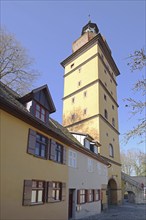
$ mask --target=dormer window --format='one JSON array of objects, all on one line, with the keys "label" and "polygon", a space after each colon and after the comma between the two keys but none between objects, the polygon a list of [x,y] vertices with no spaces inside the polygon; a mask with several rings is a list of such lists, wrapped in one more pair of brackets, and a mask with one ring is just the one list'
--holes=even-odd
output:
[{"label": "dormer window", "polygon": [[90,149],[90,144],[89,140],[85,138],[84,140],[84,144],[85,148]]},{"label": "dormer window", "polygon": [[35,116],[44,122],[46,121],[46,111],[40,104],[36,103],[35,112]]}]

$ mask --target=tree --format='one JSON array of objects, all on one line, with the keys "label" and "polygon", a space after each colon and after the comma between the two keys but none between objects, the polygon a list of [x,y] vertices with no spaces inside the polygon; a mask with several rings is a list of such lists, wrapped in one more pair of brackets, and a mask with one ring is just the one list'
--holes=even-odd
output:
[{"label": "tree", "polygon": [[129,150],[126,152],[121,152],[122,169],[123,172],[129,175],[144,176],[146,176],[146,154],[140,151],[136,150],[137,151]]},{"label": "tree", "polygon": [[[130,108],[131,109],[131,113],[133,116],[138,115],[139,115],[138,122],[136,126],[125,134],[125,139],[127,143],[131,138],[140,137],[141,137],[141,142],[145,142],[144,141],[146,130],[146,122],[145,111],[146,103],[145,99],[146,91],[146,81],[145,76],[142,76],[142,79],[138,80],[134,85],[132,89],[135,92],[140,92],[141,98],[141,100],[137,100],[133,98],[127,98],[123,100],[127,102],[127,103],[125,106]],[[136,51],[128,57],[129,59],[128,65],[130,68],[130,69],[132,72],[136,70],[142,70],[146,65],[146,55],[143,48],[142,50]],[[143,97],[143,101],[142,99]]]},{"label": "tree", "polygon": [[8,33],[4,28],[1,28],[0,31],[0,78],[2,82],[8,86],[21,95],[29,91],[32,86],[38,75],[38,72],[31,69],[32,63],[32,59],[29,58],[26,52],[26,51],[15,38],[12,34]]}]

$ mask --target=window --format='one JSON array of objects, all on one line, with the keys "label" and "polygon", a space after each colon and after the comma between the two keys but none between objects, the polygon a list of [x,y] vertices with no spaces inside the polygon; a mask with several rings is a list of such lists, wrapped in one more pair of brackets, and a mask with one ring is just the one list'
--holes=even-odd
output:
[{"label": "window", "polygon": [[87,109],[84,109],[83,114],[86,115],[87,113]]},{"label": "window", "polygon": [[35,155],[43,158],[46,158],[46,154],[47,142],[47,138],[46,138],[43,136],[39,134],[37,134],[36,137],[35,153]]},{"label": "window", "polygon": [[69,166],[75,168],[77,167],[77,153],[75,151],[69,150],[69,154],[68,163]]},{"label": "window", "polygon": [[51,140],[44,136],[31,129],[29,129],[28,140],[27,153],[34,155],[41,158],[46,159],[52,160],[59,163],[66,164],[66,149],[64,146],[52,139]]},{"label": "window", "polygon": [[115,128],[115,120],[116,119],[112,118],[112,124]]},{"label": "window", "polygon": [[88,163],[87,168],[88,172],[93,172],[93,160],[89,158],[88,159]]},{"label": "window", "polygon": [[81,72],[81,67],[78,69],[79,73]]},{"label": "window", "polygon": [[99,201],[100,199],[100,190],[96,189],[95,191],[94,189],[94,201]]},{"label": "window", "polygon": [[94,154],[94,146],[95,144],[94,143],[90,143],[90,152],[91,150]]},{"label": "window", "polygon": [[114,110],[114,105],[112,105],[112,109]]},{"label": "window", "polygon": [[88,202],[93,202],[94,200],[94,190],[90,189],[89,191],[88,189]]},{"label": "window", "polygon": [[61,199],[61,183],[59,182],[53,182],[52,193],[52,198],[55,200],[60,201]]},{"label": "window", "polygon": [[43,203],[44,191],[44,183],[43,181],[39,181],[33,180],[32,183],[32,187],[31,200],[31,204],[39,203]]},{"label": "window", "polygon": [[107,120],[108,118],[108,113],[106,109],[104,111],[104,116]]},{"label": "window", "polygon": [[72,101],[73,104],[75,102],[75,98],[73,96]]},{"label": "window", "polygon": [[37,104],[35,106],[35,116],[44,122],[46,121],[46,111],[41,105]]},{"label": "window", "polygon": [[86,203],[86,190],[85,189],[81,189],[77,191],[77,203],[80,204]]},{"label": "window", "polygon": [[111,90],[111,95],[113,95],[113,92]]},{"label": "window", "polygon": [[23,200],[23,205],[26,206],[43,204],[47,202],[53,202],[60,201],[64,201],[66,196],[66,183],[56,182],[50,182],[39,180],[24,180]]},{"label": "window", "polygon": [[87,95],[87,91],[84,91],[84,97],[88,96]]},{"label": "window", "polygon": [[106,102],[107,98],[106,95],[104,95],[104,99]]},{"label": "window", "polygon": [[65,147],[64,147],[60,144],[55,141],[56,140],[51,139],[50,150],[50,159],[56,162],[65,164],[66,158],[66,152]]},{"label": "window", "polygon": [[75,114],[72,114],[71,116],[71,120],[74,121],[75,119]]},{"label": "window", "polygon": [[109,156],[114,157],[114,150],[112,144],[109,144]]},{"label": "window", "polygon": [[38,180],[25,180],[24,183],[24,188],[23,201],[23,205],[28,205],[39,204],[43,204],[45,201],[44,195],[45,193],[45,185],[44,181]]},{"label": "window", "polygon": [[104,72],[106,75],[106,70],[104,68]]},{"label": "window", "polygon": [[73,62],[70,67],[73,68],[74,64]]},{"label": "window", "polygon": [[90,149],[90,144],[89,140],[85,138],[84,141],[84,146],[88,149]]},{"label": "window", "polygon": [[78,84],[78,86],[81,86],[81,81],[79,81]]}]

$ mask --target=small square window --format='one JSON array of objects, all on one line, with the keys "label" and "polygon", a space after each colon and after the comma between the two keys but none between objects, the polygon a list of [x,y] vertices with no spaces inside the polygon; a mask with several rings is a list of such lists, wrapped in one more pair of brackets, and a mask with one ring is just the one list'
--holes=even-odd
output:
[{"label": "small square window", "polygon": [[75,98],[73,96],[72,101],[73,104],[75,102]]},{"label": "small square window", "polygon": [[84,97],[88,96],[87,95],[87,91],[84,92]]},{"label": "small square window", "polygon": [[87,113],[87,109],[84,109],[84,115],[88,114]]},{"label": "small square window", "polygon": [[81,86],[81,81],[79,81],[78,84],[78,86]]},{"label": "small square window", "polygon": [[74,64],[75,63],[71,64],[71,66],[69,67],[73,68]]}]

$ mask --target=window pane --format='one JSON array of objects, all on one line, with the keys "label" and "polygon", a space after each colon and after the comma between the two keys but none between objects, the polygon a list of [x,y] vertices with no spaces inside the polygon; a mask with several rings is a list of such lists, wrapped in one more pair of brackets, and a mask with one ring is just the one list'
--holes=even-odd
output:
[{"label": "window pane", "polygon": [[41,145],[41,156],[44,157],[45,157],[45,146],[43,145]]},{"label": "window pane", "polygon": [[55,200],[55,190],[52,190],[52,196]]},{"label": "window pane", "polygon": [[36,202],[36,191],[33,190],[32,193],[31,198],[31,202],[33,202],[31,203]]},{"label": "window pane", "polygon": [[38,143],[36,143],[35,154],[39,156],[40,152],[39,154],[40,148],[40,144]]},{"label": "window pane", "polygon": [[37,111],[36,110],[35,116],[38,118],[40,118],[40,113]]},{"label": "window pane", "polygon": [[38,185],[39,188],[43,188],[43,182],[39,182]]},{"label": "window pane", "polygon": [[37,182],[36,181],[32,181],[32,188],[36,188],[37,184],[36,185]]},{"label": "window pane", "polygon": [[45,115],[41,114],[41,120],[44,121],[45,121]]},{"label": "window pane", "polygon": [[59,192],[60,194],[60,190],[56,190],[56,200],[59,200],[60,199]]},{"label": "window pane", "polygon": [[37,103],[36,106],[36,110],[40,111],[40,107]]},{"label": "window pane", "polygon": [[44,191],[40,190],[38,192],[38,202],[42,202],[43,198],[43,192]]}]

